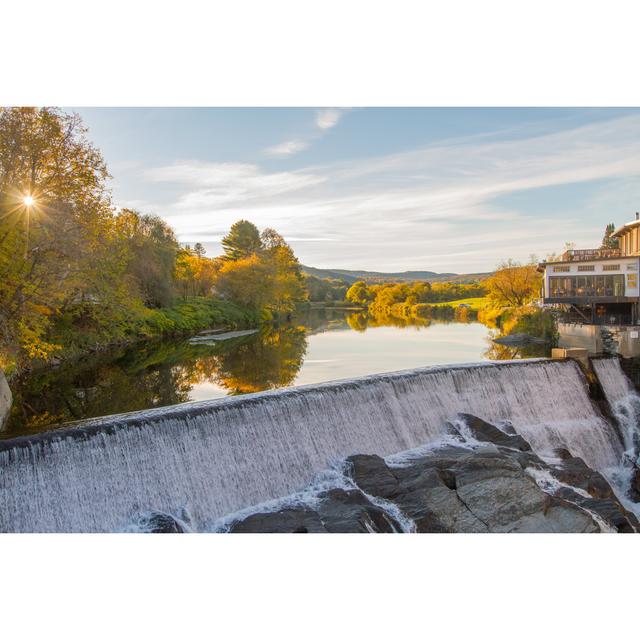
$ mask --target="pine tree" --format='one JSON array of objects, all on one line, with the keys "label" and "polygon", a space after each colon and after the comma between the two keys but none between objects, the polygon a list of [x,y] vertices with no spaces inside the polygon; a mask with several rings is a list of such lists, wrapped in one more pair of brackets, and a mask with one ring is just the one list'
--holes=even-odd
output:
[{"label": "pine tree", "polygon": [[610,223],[606,226],[601,246],[602,249],[613,249],[618,248],[618,239],[611,236],[615,232],[615,227],[613,223]]},{"label": "pine tree", "polygon": [[229,232],[222,240],[222,245],[225,252],[225,258],[233,261],[245,258],[257,252],[262,248],[262,244],[259,231],[255,225],[248,221],[244,220],[240,220],[233,224]]}]

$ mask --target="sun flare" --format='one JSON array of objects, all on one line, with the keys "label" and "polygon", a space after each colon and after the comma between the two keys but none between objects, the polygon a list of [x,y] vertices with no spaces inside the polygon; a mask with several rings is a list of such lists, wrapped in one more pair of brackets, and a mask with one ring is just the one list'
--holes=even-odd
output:
[{"label": "sun flare", "polygon": [[34,203],[34,199],[32,196],[28,195],[23,198],[23,202],[25,206],[29,207],[33,205]]}]

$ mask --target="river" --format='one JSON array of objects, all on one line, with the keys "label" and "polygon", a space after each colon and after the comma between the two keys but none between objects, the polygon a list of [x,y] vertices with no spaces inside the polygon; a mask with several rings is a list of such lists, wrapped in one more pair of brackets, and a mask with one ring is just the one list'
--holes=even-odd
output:
[{"label": "river", "polygon": [[539,349],[525,353],[494,345],[491,341],[492,330],[477,322],[405,321],[394,319],[373,319],[360,312],[321,309],[311,311],[280,327],[266,327],[256,334],[205,344],[194,344],[187,339],[157,342],[104,353],[28,376],[14,384],[14,406],[12,414],[0,437],[7,438],[49,430],[69,421],[167,405],[364,375],[430,365],[545,355]]}]

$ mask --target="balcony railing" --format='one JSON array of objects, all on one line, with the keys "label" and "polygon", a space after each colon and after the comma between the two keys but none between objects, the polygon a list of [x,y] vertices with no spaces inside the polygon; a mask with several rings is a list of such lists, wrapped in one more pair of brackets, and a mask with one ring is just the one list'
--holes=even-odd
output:
[{"label": "balcony railing", "polygon": [[564,252],[561,259],[563,261],[586,261],[607,258],[618,258],[623,256],[621,249],[617,248],[613,249],[601,249],[572,249]]}]

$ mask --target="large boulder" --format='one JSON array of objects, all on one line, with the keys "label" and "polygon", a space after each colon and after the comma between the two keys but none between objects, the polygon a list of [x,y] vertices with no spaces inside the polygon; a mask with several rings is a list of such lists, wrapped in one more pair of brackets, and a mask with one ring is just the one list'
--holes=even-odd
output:
[{"label": "large boulder", "polygon": [[338,488],[319,494],[320,502],[317,508],[321,521],[328,532],[335,533],[386,533],[401,532],[402,528],[399,522],[392,517],[385,509],[372,503],[361,491],[348,491]]},{"label": "large boulder", "polygon": [[377,455],[369,455],[359,454],[348,457],[345,464],[346,472],[357,485],[361,489],[368,494],[386,499],[392,498],[398,494],[399,488],[398,480],[389,468],[383,458]]},{"label": "large boulder", "polygon": [[254,513],[232,523],[227,531],[237,533],[322,533],[327,531],[324,527],[317,512],[304,506],[298,507],[287,507],[280,510]]},{"label": "large boulder", "polygon": [[318,491],[312,502],[313,505],[286,506],[279,510],[259,511],[234,521],[225,530],[237,533],[327,533],[385,533],[400,532],[402,528],[401,524],[383,508],[373,503],[360,490],[347,490],[340,488]]},{"label": "large boulder", "polygon": [[[469,414],[461,413],[458,418],[470,433],[471,437],[481,442],[489,442],[496,445],[516,449],[520,451],[531,451],[531,447],[527,441],[515,432],[509,433],[473,415]],[[512,425],[509,431],[513,431]]]},{"label": "large boulder", "polygon": [[186,533],[187,529],[185,524],[169,514],[157,511],[153,511],[141,516],[136,523],[140,531],[146,533]]},{"label": "large boulder", "polygon": [[12,395],[10,390],[4,373],[0,369],[0,431],[8,418],[12,403]]},{"label": "large boulder", "polygon": [[[386,459],[376,455],[352,455],[344,461],[345,483],[329,490],[320,485],[315,492],[308,488],[304,504],[256,512],[233,523],[227,530],[254,532],[393,532],[407,530],[426,532],[565,532],[640,531],[637,519],[625,509],[604,477],[566,451],[558,451],[554,464],[547,463],[531,450],[529,444],[508,425],[496,426],[469,414],[460,414],[450,426],[449,436],[438,446],[424,450],[419,449]],[[286,504],[297,504],[289,499]]]}]

